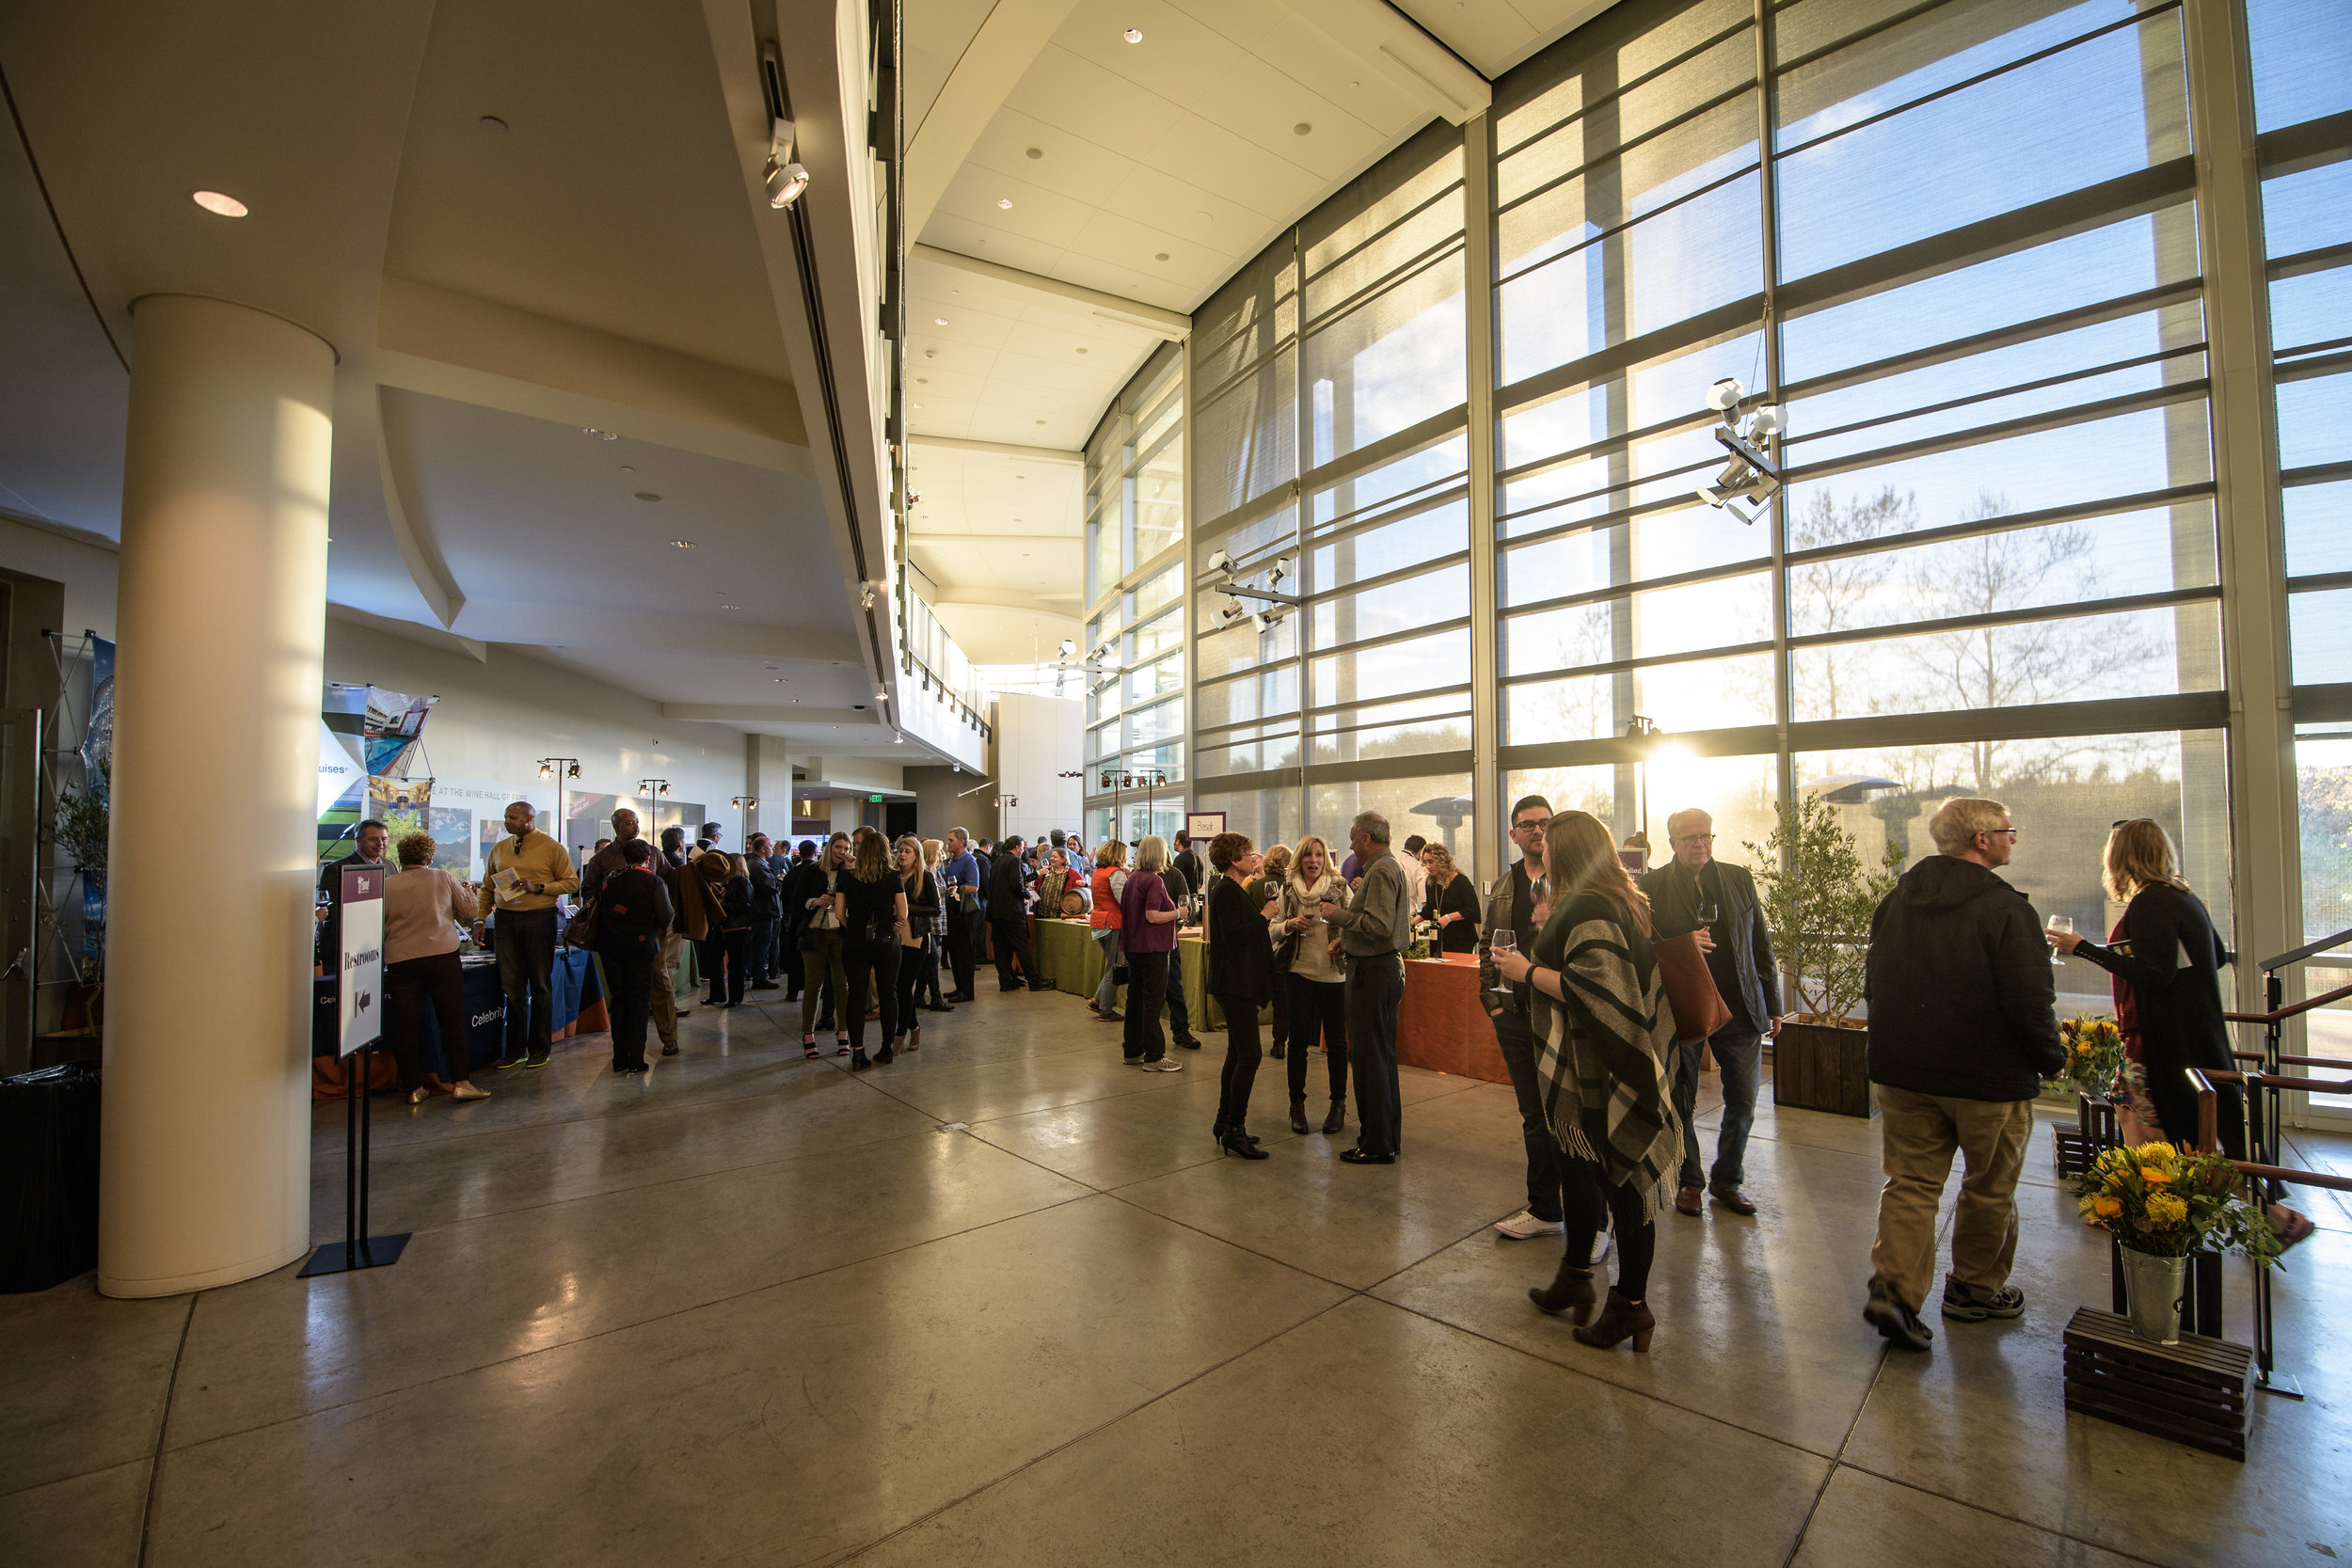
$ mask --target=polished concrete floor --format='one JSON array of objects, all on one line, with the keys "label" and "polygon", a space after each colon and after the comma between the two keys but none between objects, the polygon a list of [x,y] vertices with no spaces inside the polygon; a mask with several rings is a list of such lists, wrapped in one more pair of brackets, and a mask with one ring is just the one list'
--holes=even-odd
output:
[{"label": "polished concrete floor", "polygon": [[[1256,1126],[1273,1158],[1251,1164],[1215,1157],[1216,1044],[1167,1076],[1121,1067],[1115,1035],[1069,997],[993,992],[929,1026],[922,1053],[867,1075],[802,1059],[784,1007],[695,1011],[683,1054],[639,1080],[611,1076],[601,1037],[572,1043],[544,1073],[494,1076],[489,1102],[377,1107],[376,1228],[415,1232],[397,1267],[304,1282],[293,1271],[174,1301],[103,1301],[88,1279],[0,1302],[0,1564],[628,1563],[1562,1565],[2305,1564],[2352,1557],[2352,1366],[2328,1338],[2351,1321],[2352,1208],[2316,1196],[2324,1231],[2296,1255],[2279,1293],[2284,1357],[2312,1397],[2259,1402],[2249,1463],[2238,1465],[2062,1411],[2058,1336],[2074,1305],[2106,1299],[2105,1240],[2079,1226],[2039,1143],[2029,1166],[2017,1276],[2031,1308],[2014,1324],[1943,1324],[1932,1356],[1892,1356],[1858,1317],[1878,1179],[1874,1125],[1765,1107],[1748,1163],[1760,1218],[1661,1216],[1653,1354],[1591,1352],[1523,1298],[1555,1263],[1552,1242],[1504,1242],[1488,1227],[1521,1199],[1517,1117],[1505,1087],[1406,1070],[1404,1163],[1359,1170],[1333,1159],[1349,1136],[1288,1135],[1279,1076],[1261,1074]],[[321,1240],[341,1232],[341,1111],[318,1117],[313,1212]],[[2352,1143],[2306,1138],[2302,1158],[2352,1162]],[[2245,1338],[2245,1293],[2233,1277],[2230,1329]]]}]

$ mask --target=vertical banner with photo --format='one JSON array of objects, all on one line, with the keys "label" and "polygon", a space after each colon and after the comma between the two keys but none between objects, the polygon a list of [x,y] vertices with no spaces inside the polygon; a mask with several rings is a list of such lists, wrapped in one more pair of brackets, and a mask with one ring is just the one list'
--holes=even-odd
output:
[{"label": "vertical banner with photo", "polygon": [[344,1057],[377,1039],[381,1033],[383,904],[385,871],[379,867],[348,868],[342,871],[342,950],[339,957],[338,1016],[339,1055]]},{"label": "vertical banner with photo", "polygon": [[318,852],[322,863],[347,851],[360,821],[371,815],[384,818],[396,838],[406,832],[430,830],[431,778],[421,781],[421,789],[405,778],[406,768],[437,696],[414,696],[367,685],[330,684],[323,690],[321,751],[318,800]]}]

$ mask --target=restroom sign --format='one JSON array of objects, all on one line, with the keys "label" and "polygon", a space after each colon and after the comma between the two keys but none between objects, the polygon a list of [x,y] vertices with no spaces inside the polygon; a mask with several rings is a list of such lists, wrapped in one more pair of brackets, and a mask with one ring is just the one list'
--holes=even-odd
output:
[{"label": "restroom sign", "polygon": [[342,872],[342,951],[339,957],[338,990],[339,1054],[343,1057],[375,1041],[381,1035],[383,975],[383,904],[385,867],[347,868]]}]

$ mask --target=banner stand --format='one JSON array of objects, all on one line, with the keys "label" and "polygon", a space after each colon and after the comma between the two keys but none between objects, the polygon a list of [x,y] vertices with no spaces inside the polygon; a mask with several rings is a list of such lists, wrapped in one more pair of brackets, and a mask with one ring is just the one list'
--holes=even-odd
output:
[{"label": "banner stand", "polygon": [[385,1266],[397,1262],[411,1233],[368,1235],[369,1173],[372,1118],[368,1094],[373,1066],[373,1043],[380,1032],[382,904],[384,869],[353,867],[342,872],[342,951],[339,957],[339,1048],[346,1069],[346,1222],[344,1242],[320,1245],[296,1276],[303,1278]]}]

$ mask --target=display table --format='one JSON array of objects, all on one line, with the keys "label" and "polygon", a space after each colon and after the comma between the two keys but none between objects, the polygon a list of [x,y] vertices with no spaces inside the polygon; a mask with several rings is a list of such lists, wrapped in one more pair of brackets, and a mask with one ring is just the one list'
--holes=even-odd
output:
[{"label": "display table", "polygon": [[1510,1080],[1492,1025],[1480,998],[1479,966],[1474,955],[1440,958],[1406,959],[1398,1026],[1398,1064],[1502,1084]]},{"label": "display table", "polygon": [[[1406,959],[1398,1029],[1399,1065],[1507,1084],[1508,1072],[1479,995],[1479,971],[1474,956],[1455,958]],[[1057,990],[1075,996],[1091,997],[1101,978],[1102,953],[1086,920],[1032,920],[1031,950],[1040,978],[1051,981]],[[1223,1014],[1204,990],[1209,953],[1196,927],[1180,931],[1185,993],[1196,1036],[1223,1032]],[[1261,1012],[1262,1022],[1271,1022],[1271,1006]],[[1117,1003],[1124,1010],[1123,987]]]},{"label": "display table", "polygon": [[[581,949],[564,947],[555,952],[550,971],[552,1037],[558,1039],[608,1029],[601,979],[594,956]],[[462,958],[465,1008],[469,1023],[468,1055],[470,1067],[479,1068],[498,1059],[503,1047],[504,1003],[494,956],[469,953]],[[340,1098],[345,1091],[342,1063],[335,1056],[336,983],[330,976],[314,978],[313,1099]],[[422,1019],[420,1053],[423,1072],[447,1081],[447,1061],[436,1012],[427,1003]],[[388,1040],[378,1040],[373,1090],[380,1092],[397,1086],[396,1069]]]}]

